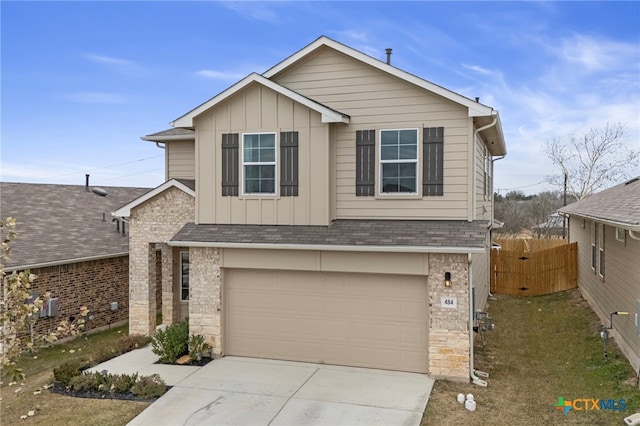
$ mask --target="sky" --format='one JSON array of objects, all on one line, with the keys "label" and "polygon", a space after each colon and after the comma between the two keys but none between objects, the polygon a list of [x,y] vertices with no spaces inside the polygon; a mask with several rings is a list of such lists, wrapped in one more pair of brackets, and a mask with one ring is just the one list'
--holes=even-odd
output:
[{"label": "sky", "polygon": [[[84,185],[86,173],[91,175],[91,185],[154,187],[164,182],[164,152],[153,143],[140,140],[141,136],[170,128],[169,123],[255,71],[260,74],[323,35],[384,61],[386,48],[393,48],[392,65],[499,110],[508,151],[506,158],[495,163],[494,189],[503,194],[514,189],[530,194],[553,189],[545,179],[556,171],[545,152],[545,140],[564,138],[615,122],[625,125],[625,145],[640,149],[640,2],[340,2],[320,2],[108,1],[31,2],[33,1],[0,1],[1,46],[0,61],[0,181]],[[628,165],[630,175],[640,175],[640,165]]]}]

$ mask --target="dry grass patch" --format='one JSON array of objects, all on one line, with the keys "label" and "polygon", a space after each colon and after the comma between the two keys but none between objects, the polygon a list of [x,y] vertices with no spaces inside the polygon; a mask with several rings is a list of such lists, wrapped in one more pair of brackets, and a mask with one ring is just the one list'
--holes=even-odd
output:
[{"label": "dry grass patch", "polygon": [[[609,359],[605,362],[599,333],[600,321],[576,289],[565,292],[532,298],[499,296],[497,301],[490,302],[489,311],[496,324],[496,330],[487,334],[487,348],[476,347],[476,368],[490,373],[489,386],[483,389],[474,385],[437,381],[421,425],[515,425],[524,424],[547,425],[622,425],[624,417],[640,411],[640,396],[634,371],[611,339],[608,344]],[[569,400],[586,398],[601,399],[625,399],[627,407],[624,411],[571,411],[566,415],[554,408],[559,396]],[[455,400],[459,392],[474,394],[477,404],[476,412],[469,412]]]},{"label": "dry grass patch", "polygon": [[[114,349],[121,336],[128,334],[126,326],[87,336],[82,336],[68,342],[39,350],[37,353],[25,355],[21,363],[27,377],[23,382],[10,385],[5,381],[0,388],[0,425],[10,425],[49,424],[58,426],[65,425],[125,425],[151,404],[144,402],[112,400],[108,399],[102,400],[83,398],[77,398],[55,394],[44,388],[53,382],[53,368],[67,361],[89,359]],[[22,420],[31,410],[34,414]]]}]

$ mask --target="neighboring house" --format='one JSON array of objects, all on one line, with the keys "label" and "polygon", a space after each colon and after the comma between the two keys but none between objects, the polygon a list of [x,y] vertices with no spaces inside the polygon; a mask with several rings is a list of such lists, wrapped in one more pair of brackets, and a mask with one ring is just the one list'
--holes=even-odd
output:
[{"label": "neighboring house", "polygon": [[569,241],[578,243],[578,282],[581,292],[605,325],[610,326],[610,313],[619,311],[628,312],[629,315],[613,315],[613,334],[618,344],[630,361],[636,371],[640,370],[640,176],[628,181],[583,199],[560,209],[561,213],[569,218]]},{"label": "neighboring house", "polygon": [[152,334],[155,328],[153,252],[162,249],[162,320],[168,323],[189,316],[190,332],[205,335],[217,354],[283,359],[418,372],[459,380],[474,378],[472,346],[475,311],[484,309],[489,289],[490,232],[493,221],[493,159],[506,153],[498,111],[422,79],[323,36],[262,74],[252,74],[171,123],[175,128],[144,137],[166,148],[167,182],[113,213],[130,221],[130,332]]},{"label": "neighboring house", "polygon": [[539,238],[542,237],[546,237],[557,236],[562,237],[565,229],[564,218],[563,216],[556,212],[548,215],[546,222],[533,226],[532,229],[533,233]]},{"label": "neighboring house", "polygon": [[34,283],[33,290],[41,296],[48,292],[59,301],[59,311],[53,310],[49,316],[38,318],[35,327],[40,332],[55,329],[61,320],[77,316],[81,306],[89,307],[91,319],[86,325],[90,330],[128,320],[128,227],[123,228],[122,222],[112,218],[110,213],[119,206],[145,193],[149,189],[139,188],[105,187],[106,196],[95,193],[87,186],[19,183],[2,183],[0,185],[0,210],[3,218],[14,217],[17,222],[16,230],[17,236],[10,244],[11,251],[9,259],[5,262],[5,273],[28,269],[38,277]]}]

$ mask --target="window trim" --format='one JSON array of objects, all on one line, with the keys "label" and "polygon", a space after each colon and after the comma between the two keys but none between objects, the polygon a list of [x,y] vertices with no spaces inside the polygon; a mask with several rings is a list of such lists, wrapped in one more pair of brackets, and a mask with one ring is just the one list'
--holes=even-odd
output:
[{"label": "window trim", "polygon": [[[624,244],[626,243],[626,230],[623,228],[615,228],[615,237],[616,241],[620,242]],[[621,233],[621,237],[620,235]]]},{"label": "window trim", "polygon": [[[421,170],[420,166],[421,148],[421,144],[419,128],[387,128],[378,130],[378,140],[375,141],[378,155],[376,159],[378,172],[377,183],[377,189],[376,194],[381,197],[406,198],[421,198],[421,192],[419,187],[421,180]],[[382,132],[393,131],[397,132],[402,131],[415,131],[416,137],[416,156],[415,160],[382,160]],[[383,165],[388,163],[396,164],[403,163],[415,164],[416,171],[415,182],[416,192],[383,192]]]},{"label": "window trim", "polygon": [[603,223],[598,223],[598,257],[598,274],[600,278],[604,279],[606,272],[605,261],[606,263],[605,246],[605,227]]},{"label": "window trim", "polygon": [[[275,198],[279,196],[279,169],[278,171],[279,164],[278,157],[279,153],[278,146],[279,140],[277,132],[273,131],[274,132],[247,132],[241,134],[241,140],[239,149],[240,151],[240,179],[242,188],[241,195],[249,198],[253,197],[262,198],[266,197],[271,198]],[[274,135],[274,162],[251,162],[245,163],[244,158],[244,154],[245,136],[250,135],[263,135],[266,134]],[[250,193],[246,192],[245,169],[245,165],[272,165],[274,168],[274,192],[270,193]]]},{"label": "window trim", "polygon": [[[180,296],[180,302],[188,302],[190,294],[190,288],[189,286],[190,282],[190,278],[189,273],[190,269],[189,250],[180,250],[179,255],[179,280],[180,288],[179,286]],[[187,294],[186,300],[183,296],[183,292],[185,288],[183,280],[185,276],[184,275],[184,259],[183,255],[187,255],[187,263],[188,267],[187,272],[187,284],[186,288]]]},{"label": "window trim", "polygon": [[596,272],[597,264],[597,230],[596,223],[592,221],[590,229],[591,245],[591,268],[594,273]]}]

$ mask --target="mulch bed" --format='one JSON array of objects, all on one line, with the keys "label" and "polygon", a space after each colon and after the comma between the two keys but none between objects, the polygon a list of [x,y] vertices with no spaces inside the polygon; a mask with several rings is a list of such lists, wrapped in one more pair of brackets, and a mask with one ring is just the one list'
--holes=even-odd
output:
[{"label": "mulch bed", "polygon": [[166,363],[166,364],[159,361],[157,361],[153,364],[175,365],[180,366],[178,365],[193,366],[197,366],[201,367],[208,364],[210,362],[214,360],[214,358],[208,357],[202,357],[199,361],[193,359],[187,363],[180,364],[176,362],[172,363]]}]

